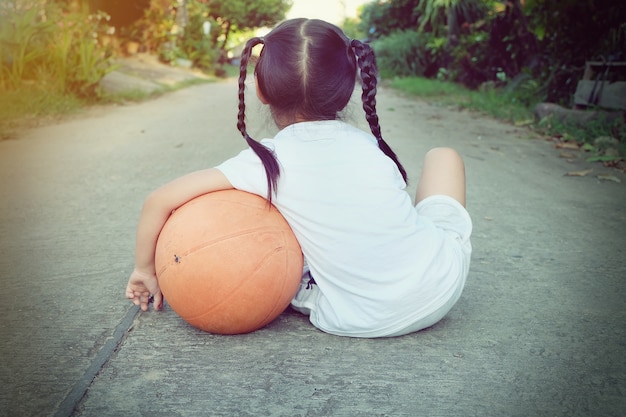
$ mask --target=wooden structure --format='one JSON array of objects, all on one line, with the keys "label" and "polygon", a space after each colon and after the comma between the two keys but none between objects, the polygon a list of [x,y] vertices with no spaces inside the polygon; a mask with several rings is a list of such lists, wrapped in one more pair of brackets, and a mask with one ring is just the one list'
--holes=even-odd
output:
[{"label": "wooden structure", "polygon": [[626,110],[626,62],[615,62],[587,61],[585,71],[582,80],[578,83],[574,98],[574,105],[578,108],[582,107],[595,106],[608,109],[621,110]]}]

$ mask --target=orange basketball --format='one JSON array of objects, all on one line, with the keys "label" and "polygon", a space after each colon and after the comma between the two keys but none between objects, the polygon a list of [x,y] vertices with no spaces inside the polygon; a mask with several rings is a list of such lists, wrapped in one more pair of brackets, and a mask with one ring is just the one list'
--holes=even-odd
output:
[{"label": "orange basketball", "polygon": [[289,225],[274,206],[269,206],[266,200],[256,195],[236,190],[227,190],[207,194],[193,199],[174,211],[162,229],[157,242],[155,264],[160,287],[165,298],[174,311],[190,324],[208,332],[222,334],[236,334],[254,331],[273,321],[289,304],[298,289],[303,267],[303,256],[299,245]]}]

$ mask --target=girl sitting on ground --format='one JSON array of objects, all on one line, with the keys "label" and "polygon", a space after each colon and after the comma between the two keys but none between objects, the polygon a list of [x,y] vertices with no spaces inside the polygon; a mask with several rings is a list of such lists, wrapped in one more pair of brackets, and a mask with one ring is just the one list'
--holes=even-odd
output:
[{"label": "girl sitting on ground", "polygon": [[[444,317],[460,297],[469,269],[471,250],[470,238],[472,222],[465,208],[465,176],[463,160],[454,149],[437,147],[427,153],[423,162],[414,205],[406,191],[407,174],[396,155],[383,139],[376,110],[377,72],[373,50],[364,42],[349,39],[338,27],[320,20],[294,19],[279,24],[267,36],[249,39],[242,53],[239,80],[239,110],[237,127],[250,147],[216,167],[188,174],[154,191],[145,201],[138,227],[134,270],[129,279],[125,295],[145,311],[152,295],[156,310],[162,307],[163,299],[155,273],[154,256],[159,232],[173,210],[201,194],[233,188],[263,196],[273,203],[289,223],[301,246],[306,261],[301,286],[292,302],[292,308],[308,315],[312,324],[323,331],[338,335],[358,337],[383,337],[403,335],[429,327]],[[269,109],[280,131],[275,137],[257,142],[248,135],[245,119],[245,82],[252,49],[259,43],[262,47],[254,72],[257,96]],[[360,130],[341,120],[358,79],[362,85],[362,104],[371,133]]]}]

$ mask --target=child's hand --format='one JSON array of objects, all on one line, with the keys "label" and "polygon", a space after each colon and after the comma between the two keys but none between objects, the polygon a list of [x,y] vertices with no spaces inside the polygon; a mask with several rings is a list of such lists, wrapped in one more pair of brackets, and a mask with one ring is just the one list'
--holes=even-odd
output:
[{"label": "child's hand", "polygon": [[163,298],[156,276],[152,274],[140,271],[134,269],[130,276],[126,290],[126,298],[130,299],[135,305],[140,306],[143,311],[147,311],[151,295],[153,298],[153,305],[156,310],[161,310],[163,303]]}]

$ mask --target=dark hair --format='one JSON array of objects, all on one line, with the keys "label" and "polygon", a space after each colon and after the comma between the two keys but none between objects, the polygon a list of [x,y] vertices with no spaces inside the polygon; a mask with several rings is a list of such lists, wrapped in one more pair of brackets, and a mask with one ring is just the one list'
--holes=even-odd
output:
[{"label": "dark hair", "polygon": [[246,44],[241,57],[239,84],[239,110],[237,127],[249,145],[260,158],[265,168],[268,185],[268,201],[276,190],[280,169],[272,151],[250,137],[246,131],[245,116],[245,81],[252,48],[262,42],[263,48],[255,68],[256,81],[260,92],[268,103],[276,123],[283,121],[291,123],[297,120],[313,121],[338,119],[348,104],[354,90],[358,65],[362,83],[362,96],[363,108],[372,133],[377,139],[380,149],[394,161],[406,182],[407,178],[406,172],[395,154],[383,139],[376,110],[377,69],[373,50],[369,45],[357,40],[350,41],[338,27],[321,20],[300,18],[284,21],[263,38],[252,38]]}]

